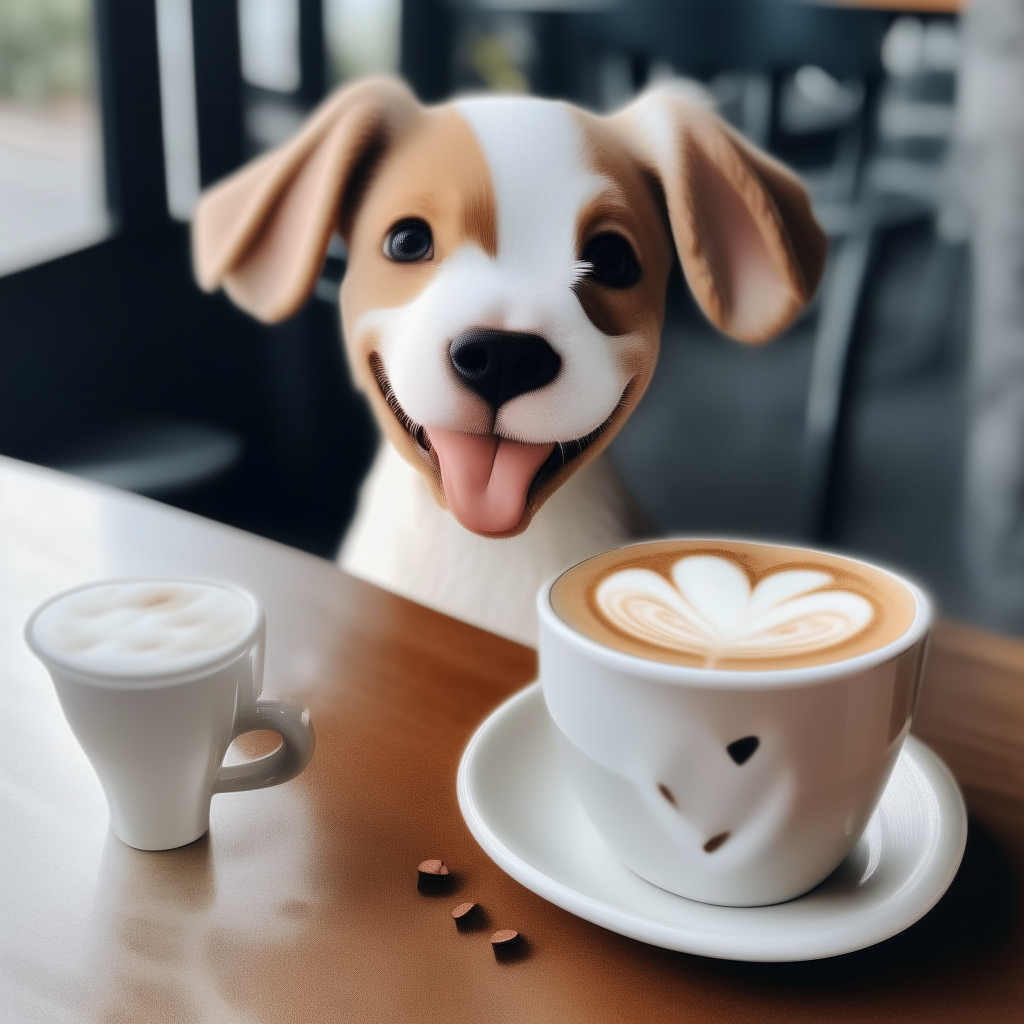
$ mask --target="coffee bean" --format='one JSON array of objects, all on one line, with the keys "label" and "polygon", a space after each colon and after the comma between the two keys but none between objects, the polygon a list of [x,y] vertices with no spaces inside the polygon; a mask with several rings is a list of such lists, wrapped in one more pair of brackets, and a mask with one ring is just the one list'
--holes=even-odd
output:
[{"label": "coffee bean", "polygon": [[436,895],[445,893],[449,891],[453,881],[453,877],[444,862],[439,859],[428,859],[421,862],[418,866],[418,875],[417,888],[420,893],[426,895]]},{"label": "coffee bean", "polygon": [[524,941],[518,932],[512,929],[502,929],[493,933],[490,940],[495,957],[499,962],[511,962],[521,958],[525,949]]},{"label": "coffee bean", "polygon": [[455,907],[451,912],[451,916],[455,923],[457,930],[464,933],[482,931],[488,927],[488,918],[485,910],[480,904],[472,902],[464,902]]},{"label": "coffee bean", "polygon": [[449,874],[449,870],[442,860],[438,859],[429,859],[421,862],[418,866],[418,873],[433,876],[444,876]]}]

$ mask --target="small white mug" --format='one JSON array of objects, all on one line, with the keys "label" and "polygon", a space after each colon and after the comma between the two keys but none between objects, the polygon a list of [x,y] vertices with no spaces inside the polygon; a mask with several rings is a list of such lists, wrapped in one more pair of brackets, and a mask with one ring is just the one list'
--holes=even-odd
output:
[{"label": "small white mug", "polygon": [[[894,641],[852,658],[785,670],[692,667],[625,653],[586,635],[561,618],[551,603],[552,581],[538,597],[540,680],[570,779],[587,815],[621,861],[642,877],[671,892],[703,902],[735,906],[767,905],[798,897],[822,881],[844,860],[862,833],[884,789],[907,736],[923,664],[931,618],[930,602],[918,587],[884,570],[877,570],[907,589],[913,600],[910,626]],[[789,548],[785,556],[798,558],[802,550]]]},{"label": "small white mug", "polygon": [[[212,580],[125,579],[92,583],[54,596],[35,611],[26,625],[27,644],[48,668],[67,721],[99,777],[109,805],[112,830],[125,844],[143,850],[165,850],[189,844],[207,832],[213,794],[272,786],[298,775],[312,756],[315,739],[307,710],[287,701],[261,699],[266,617],[253,596],[239,586]],[[283,742],[274,752],[244,764],[221,766],[233,738],[256,729],[278,732]]]}]

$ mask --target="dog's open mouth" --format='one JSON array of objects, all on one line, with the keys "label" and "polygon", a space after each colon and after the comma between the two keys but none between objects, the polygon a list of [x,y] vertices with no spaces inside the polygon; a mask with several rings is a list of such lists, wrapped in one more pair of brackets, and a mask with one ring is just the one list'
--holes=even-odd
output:
[{"label": "dog's open mouth", "polygon": [[445,497],[454,516],[467,529],[480,534],[506,534],[520,523],[531,495],[567,465],[582,455],[608,427],[615,412],[594,431],[572,442],[520,443],[494,435],[477,435],[436,427],[425,427],[412,420],[398,402],[379,355],[375,352],[370,355],[370,366],[382,395],[398,421],[428,457],[433,460],[440,474]]}]

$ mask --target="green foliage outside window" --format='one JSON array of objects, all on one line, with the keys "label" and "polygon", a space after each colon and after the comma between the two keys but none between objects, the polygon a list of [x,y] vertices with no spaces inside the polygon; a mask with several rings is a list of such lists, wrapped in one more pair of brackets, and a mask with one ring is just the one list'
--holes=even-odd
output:
[{"label": "green foliage outside window", "polygon": [[88,0],[0,0],[0,98],[9,98],[21,101],[42,102],[87,91],[90,85],[92,49],[91,28],[91,5]]}]

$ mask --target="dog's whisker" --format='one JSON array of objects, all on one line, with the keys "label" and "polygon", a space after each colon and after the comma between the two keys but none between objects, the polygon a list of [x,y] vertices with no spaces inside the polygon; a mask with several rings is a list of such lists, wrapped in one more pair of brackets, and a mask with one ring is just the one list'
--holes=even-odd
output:
[{"label": "dog's whisker", "polygon": [[593,270],[594,264],[589,261],[581,260],[574,263],[572,269],[572,275],[570,283],[570,287],[574,288],[584,280]]},{"label": "dog's whisker", "polygon": [[607,419],[588,434],[569,441],[556,441],[552,454],[538,472],[533,484],[534,488],[538,487],[571,462],[583,455],[592,444],[608,429],[619,410],[627,405],[629,394],[633,386],[633,381],[629,380],[614,409]]},{"label": "dog's whisker", "polygon": [[405,411],[399,402],[384,368],[382,360],[377,352],[371,352],[369,358],[369,365],[383,397],[396,418],[403,427],[425,451],[431,451],[429,439],[423,426],[415,422]]}]

